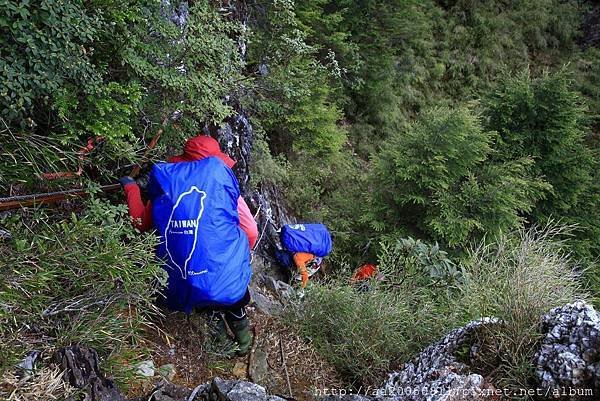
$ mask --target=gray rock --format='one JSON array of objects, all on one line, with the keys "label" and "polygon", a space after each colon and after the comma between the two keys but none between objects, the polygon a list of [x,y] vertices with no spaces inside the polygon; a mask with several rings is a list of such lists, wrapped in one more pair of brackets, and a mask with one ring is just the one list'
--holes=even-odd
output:
[{"label": "gray rock", "polygon": [[273,316],[278,316],[282,315],[283,311],[283,305],[276,300],[270,298],[259,290],[254,288],[250,287],[251,298],[258,310],[266,314]]},{"label": "gray rock", "polygon": [[221,401],[267,401],[267,394],[265,388],[256,384],[244,381],[224,380],[220,378],[216,378],[211,382],[210,391],[210,395],[216,395],[216,400]]},{"label": "gray rock", "polygon": [[265,388],[256,384],[247,382],[238,382],[227,395],[230,401],[239,401],[262,400],[266,400],[267,396]]},{"label": "gray rock", "polygon": [[26,357],[18,364],[17,365],[18,368],[28,371],[32,371],[34,368],[35,363],[38,358],[40,354],[40,351],[36,350],[32,350],[32,351],[28,353]]},{"label": "gray rock", "polygon": [[249,367],[249,371],[250,377],[254,382],[268,386],[271,384],[271,376],[269,373],[269,368],[267,358],[267,353],[263,350],[261,348],[257,348],[252,359]]},{"label": "gray rock", "polygon": [[265,64],[263,63],[259,65],[257,69],[257,73],[262,76],[267,76],[269,72],[268,70],[268,66]]},{"label": "gray rock", "polygon": [[153,377],[155,374],[155,368],[153,360],[147,360],[141,362],[136,365],[136,374],[137,374],[144,377]]},{"label": "gray rock", "polygon": [[216,394],[225,395],[231,391],[231,390],[238,381],[236,380],[226,380],[216,377],[215,377],[208,388],[205,391],[211,392]]},{"label": "gray rock", "polygon": [[401,371],[392,373],[379,393],[383,396],[382,400],[413,401],[471,401],[493,399],[485,390],[485,382],[482,376],[471,373],[466,365],[457,361],[455,355],[458,349],[463,345],[469,342],[475,333],[485,328],[499,323],[498,319],[484,318],[452,331],[440,341],[431,345],[424,350],[413,360],[405,365]]},{"label": "gray rock", "polygon": [[163,393],[163,390],[159,390],[153,394],[150,399],[150,401],[178,401],[177,399],[167,394]]},{"label": "gray rock", "polygon": [[[536,373],[542,389],[560,392],[562,389],[583,390],[592,390],[596,396],[600,396],[600,356],[598,352],[600,348],[600,314],[591,306],[582,301],[553,309],[542,318],[541,332],[544,337],[539,350],[536,354]],[[568,397],[564,399],[573,400],[581,399],[576,396]]]},{"label": "gray rock", "polygon": [[282,281],[273,279],[271,276],[266,282],[266,284],[273,293],[277,294],[280,300],[285,301],[293,298],[295,291],[292,286]]},{"label": "gray rock", "polygon": [[0,241],[7,241],[11,239],[12,239],[12,235],[9,231],[2,229],[0,229]]}]

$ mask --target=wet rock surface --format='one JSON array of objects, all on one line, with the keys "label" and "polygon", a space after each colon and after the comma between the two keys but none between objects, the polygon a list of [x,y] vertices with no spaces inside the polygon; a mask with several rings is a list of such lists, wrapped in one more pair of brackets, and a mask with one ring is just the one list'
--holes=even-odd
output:
[{"label": "wet rock surface", "polygon": [[[591,306],[583,302],[578,302],[553,309],[543,317],[541,328],[544,335],[540,349],[536,355],[536,372],[542,389],[560,391],[565,388],[572,390],[582,390],[579,394],[584,394],[584,390],[592,390],[594,394],[600,397],[600,314]],[[583,399],[580,395],[568,396],[561,397],[567,400],[574,400]]]}]

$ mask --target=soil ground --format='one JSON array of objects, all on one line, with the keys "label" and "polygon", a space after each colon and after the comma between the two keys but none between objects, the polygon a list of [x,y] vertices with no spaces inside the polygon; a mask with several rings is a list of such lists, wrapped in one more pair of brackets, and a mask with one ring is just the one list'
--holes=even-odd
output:
[{"label": "soil ground", "polygon": [[[315,390],[333,387],[340,388],[343,383],[336,371],[319,356],[311,346],[304,341],[278,318],[266,315],[249,306],[248,312],[255,335],[255,339],[250,356],[227,359],[207,335],[206,321],[201,313],[192,314],[189,319],[182,313],[170,313],[152,330],[148,334],[147,346],[150,351],[148,357],[153,360],[156,367],[166,364],[173,364],[176,372],[173,383],[191,388],[208,381],[217,376],[226,379],[239,379],[253,381],[265,387],[270,394],[292,397],[302,401],[314,400]],[[154,388],[157,379],[153,378],[131,388],[128,395],[132,397],[147,394]],[[261,356],[263,370],[268,373],[253,378],[257,365],[261,365],[261,361],[257,360],[257,356]]]}]

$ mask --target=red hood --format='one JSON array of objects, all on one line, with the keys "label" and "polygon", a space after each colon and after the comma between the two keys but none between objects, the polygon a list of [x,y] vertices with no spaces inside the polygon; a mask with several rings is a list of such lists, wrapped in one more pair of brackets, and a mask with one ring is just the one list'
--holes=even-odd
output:
[{"label": "red hood", "polygon": [[221,151],[219,144],[214,138],[204,135],[200,135],[188,139],[184,147],[183,152],[181,155],[174,156],[167,160],[172,163],[176,162],[195,161],[200,160],[206,157],[215,156],[222,160],[228,167],[232,168],[236,162],[227,155]]}]

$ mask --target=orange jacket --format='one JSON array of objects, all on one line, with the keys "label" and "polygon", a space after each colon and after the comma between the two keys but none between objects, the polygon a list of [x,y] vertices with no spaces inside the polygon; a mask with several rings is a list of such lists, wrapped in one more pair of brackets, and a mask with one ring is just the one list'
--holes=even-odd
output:
[{"label": "orange jacket", "polygon": [[305,288],[308,282],[309,278],[308,272],[305,266],[316,257],[313,254],[304,252],[295,253],[293,258],[296,266],[300,272],[302,284],[302,288]]}]

